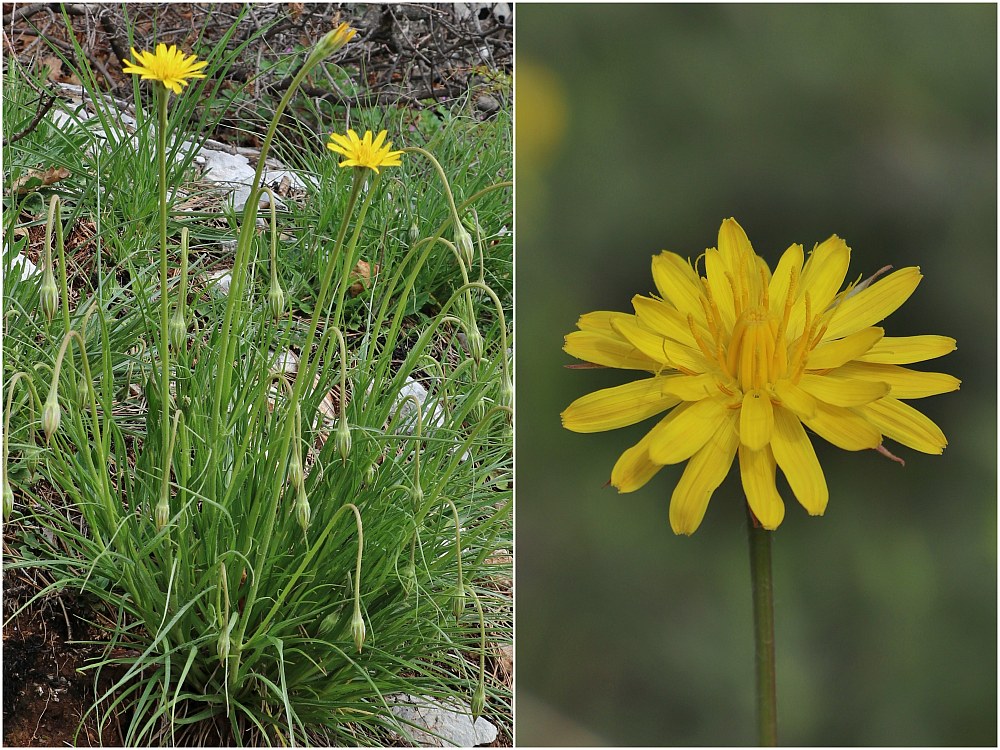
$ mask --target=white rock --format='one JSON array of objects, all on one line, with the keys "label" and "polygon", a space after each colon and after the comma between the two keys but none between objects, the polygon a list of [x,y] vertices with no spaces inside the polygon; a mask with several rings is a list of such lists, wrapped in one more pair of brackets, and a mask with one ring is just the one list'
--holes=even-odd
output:
[{"label": "white rock", "polygon": [[232,279],[231,274],[231,270],[220,270],[207,273],[205,277],[209,284],[215,284],[220,292],[224,295],[228,295],[230,288]]},{"label": "white rock", "polygon": [[273,351],[269,352],[269,357],[272,364],[271,371],[274,373],[284,373],[293,374],[297,372],[299,358],[291,350],[287,350],[278,355]]},{"label": "white rock", "polygon": [[39,270],[31,260],[25,256],[19,254],[12,259],[11,271],[20,268],[20,276],[21,280],[27,279],[34,275],[38,274]]},{"label": "white rock", "polygon": [[473,724],[469,707],[456,701],[442,703],[432,698],[404,695],[389,696],[390,709],[395,716],[404,721],[411,722],[417,726],[404,725],[405,730],[417,745],[433,747],[471,747],[490,744],[497,738],[498,730],[492,723],[480,716]]}]

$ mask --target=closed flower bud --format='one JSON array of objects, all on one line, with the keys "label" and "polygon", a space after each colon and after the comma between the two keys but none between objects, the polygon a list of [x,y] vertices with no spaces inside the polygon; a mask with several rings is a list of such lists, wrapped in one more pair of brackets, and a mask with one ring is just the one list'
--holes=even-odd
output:
[{"label": "closed flower bud", "polygon": [[477,686],[473,694],[471,702],[471,711],[473,721],[476,721],[483,713],[485,706],[485,690],[484,685],[481,681]]},{"label": "closed flower bud", "polygon": [[56,313],[59,303],[59,293],[53,276],[50,270],[44,274],[39,293],[39,300],[42,311],[48,322],[52,321]]},{"label": "closed flower bud", "polygon": [[453,600],[453,612],[456,618],[459,619],[464,611],[466,603],[466,596],[463,582],[459,581],[457,585]]},{"label": "closed flower bud", "polygon": [[479,330],[477,325],[473,322],[467,334],[467,342],[470,354],[478,365],[483,356],[483,349],[484,345],[483,338]]},{"label": "closed flower bud", "polygon": [[82,377],[77,380],[77,399],[81,408],[86,408],[90,400],[91,388],[91,384],[84,378]]},{"label": "closed flower bud", "polygon": [[367,486],[371,486],[374,482],[377,476],[377,465],[373,462],[367,466],[364,475],[364,484]]},{"label": "closed flower bud", "polygon": [[512,407],[513,405],[513,388],[509,376],[504,375],[501,380],[499,397],[501,405]]},{"label": "closed flower bud", "polygon": [[304,486],[304,474],[301,457],[297,449],[293,448],[289,458],[288,475],[288,480],[295,489],[302,489]]},{"label": "closed flower bud", "polygon": [[175,311],[168,323],[168,340],[171,347],[176,351],[180,351],[185,347],[185,343],[187,336],[187,325],[182,311],[179,306]]},{"label": "closed flower bud", "polygon": [[161,498],[155,507],[154,512],[154,521],[156,529],[159,532],[166,526],[169,520],[170,513],[169,504],[165,498]]},{"label": "closed flower bud", "polygon": [[420,238],[420,233],[418,224],[415,219],[410,225],[408,234],[410,243],[412,245],[417,242]]},{"label": "closed flower bud", "polygon": [[359,608],[355,607],[354,613],[351,619],[351,633],[358,653],[362,651],[362,646],[365,640],[366,632],[365,624]]},{"label": "closed flower bud", "polygon": [[351,434],[346,419],[341,418],[336,429],[335,440],[335,446],[343,461],[345,462],[351,450]]},{"label": "closed flower bud", "polygon": [[412,563],[408,563],[401,569],[400,574],[401,582],[403,590],[405,596],[409,597],[416,587],[416,571],[414,566]]},{"label": "closed flower bud", "polygon": [[280,284],[276,278],[272,278],[272,282],[267,297],[269,311],[272,317],[276,320],[280,319],[285,310],[285,294]]},{"label": "closed flower bud", "polygon": [[26,463],[26,467],[30,475],[35,475],[38,471],[40,463],[40,450],[33,448],[26,451],[25,459]]},{"label": "closed flower bud", "polygon": [[424,499],[424,493],[422,489],[418,483],[411,492],[411,499],[414,505],[414,506],[418,508],[422,506]]},{"label": "closed flower bud", "polygon": [[297,522],[304,531],[308,530],[311,514],[311,508],[305,491],[304,486],[299,486],[298,495],[294,505],[294,510]]},{"label": "closed flower bud", "polygon": [[6,475],[6,471],[4,471],[2,492],[3,494],[3,506],[2,511],[4,520],[8,520],[12,514],[14,506],[14,496]]},{"label": "closed flower bud", "polygon": [[53,434],[58,430],[61,417],[61,411],[56,394],[55,390],[52,390],[43,407],[42,416],[42,426],[47,438],[45,439],[50,440]]},{"label": "closed flower bud", "polygon": [[313,54],[322,59],[342,48],[345,45],[355,36],[357,30],[352,28],[346,23],[341,23],[339,26],[329,32],[317,43]]},{"label": "closed flower bud", "polygon": [[473,241],[470,233],[463,226],[459,225],[455,233],[455,244],[467,268],[472,266],[474,259],[474,250]]},{"label": "closed flower bud", "polygon": [[228,627],[221,630],[217,643],[217,651],[220,661],[224,661],[228,659],[230,652],[230,639]]},{"label": "closed flower bud", "polygon": [[320,623],[318,630],[318,635],[325,635],[333,631],[338,619],[336,613],[332,612],[324,617]]}]

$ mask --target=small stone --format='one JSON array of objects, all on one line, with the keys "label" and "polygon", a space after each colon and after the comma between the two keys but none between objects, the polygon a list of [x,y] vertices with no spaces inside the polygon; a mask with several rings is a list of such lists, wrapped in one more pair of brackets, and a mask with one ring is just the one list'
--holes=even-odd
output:
[{"label": "small stone", "polygon": [[476,109],[488,116],[492,115],[500,110],[500,104],[495,97],[487,94],[483,94],[478,97],[476,101]]},{"label": "small stone", "polygon": [[[406,726],[405,730],[417,745],[432,747],[473,747],[493,743],[498,735],[497,727],[481,716],[473,722],[469,707],[456,701],[440,702],[432,698],[404,694],[389,697],[391,712],[404,721],[411,722],[418,726]],[[417,727],[425,727],[425,731]]]}]

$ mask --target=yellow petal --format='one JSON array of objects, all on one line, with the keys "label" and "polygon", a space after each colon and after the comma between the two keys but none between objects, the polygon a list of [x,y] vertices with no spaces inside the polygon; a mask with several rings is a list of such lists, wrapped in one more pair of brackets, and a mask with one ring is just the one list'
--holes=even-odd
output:
[{"label": "yellow petal", "polygon": [[588,433],[615,429],[637,423],[676,405],[681,400],[675,396],[663,394],[659,378],[652,377],[591,393],[577,399],[561,413],[563,427],[575,432]]},{"label": "yellow petal", "polygon": [[908,364],[937,358],[945,355],[956,349],[956,340],[950,337],[935,335],[920,335],[907,337],[885,337],[874,345],[871,350],[857,359],[867,362],[893,364]]},{"label": "yellow petal", "polygon": [[769,397],[765,392],[758,390],[752,390],[745,393],[743,399],[740,418],[740,436],[741,444],[753,450],[760,450],[770,442],[774,425],[774,418],[772,405]]},{"label": "yellow petal", "polygon": [[922,278],[918,267],[907,267],[895,272],[840,302],[833,314],[826,335],[831,338],[841,337],[872,325],[884,319],[904,303],[914,291]]},{"label": "yellow petal", "polygon": [[872,405],[857,408],[857,410],[829,405],[816,400],[816,410],[813,416],[802,419],[806,426],[821,437],[836,446],[845,450],[853,451],[876,448],[881,442],[880,430],[857,411],[869,409]]},{"label": "yellow petal", "polygon": [[670,413],[669,418],[664,420],[654,428],[649,450],[651,460],[660,464],[673,464],[686,460],[703,447],[716,431],[722,421],[733,417],[721,399],[707,399],[697,402],[683,402]]},{"label": "yellow petal", "polygon": [[780,319],[783,314],[785,305],[789,290],[792,275],[800,276],[803,262],[803,247],[798,244],[792,244],[783,254],[772,276],[768,292],[770,312]]},{"label": "yellow petal", "polygon": [[775,484],[776,464],[770,448],[766,447],[761,450],[752,450],[740,444],[739,451],[740,471],[743,488],[749,505],[754,514],[763,527],[768,530],[775,530],[784,518],[784,506]]},{"label": "yellow petal", "polygon": [[835,234],[814,249],[803,267],[796,304],[792,311],[788,328],[790,338],[795,338],[802,332],[805,320],[805,295],[809,295],[812,314],[814,315],[826,309],[842,286],[848,269],[850,258],[850,248]]},{"label": "yellow petal", "polygon": [[941,429],[930,419],[914,408],[894,398],[888,397],[861,408],[864,415],[887,437],[920,452],[931,454],[941,454],[948,443]]},{"label": "yellow petal", "polygon": [[775,383],[774,390],[783,405],[792,411],[802,419],[814,416],[816,411],[816,399],[788,380],[780,380]]},{"label": "yellow petal", "polygon": [[710,249],[705,252],[705,264],[707,280],[713,300],[717,306],[725,329],[731,330],[735,322],[735,307],[733,290],[727,275],[733,277],[732,272],[723,259],[718,250]]},{"label": "yellow petal", "polygon": [[[652,330],[692,348],[697,346],[686,316],[680,314],[671,304],[655,299],[637,295],[631,300],[638,320]],[[709,340],[708,332],[702,332],[703,340]]]},{"label": "yellow petal", "polygon": [[670,521],[674,533],[690,535],[698,528],[704,516],[711,496],[728,474],[740,440],[732,417],[720,423],[715,432],[702,448],[690,458],[672,494],[669,513]]},{"label": "yellow petal", "polygon": [[648,449],[652,434],[652,430],[638,443],[625,451],[620,457],[612,470],[611,482],[621,494],[635,491],[643,486],[662,468],[662,464],[653,463],[649,458]]},{"label": "yellow petal", "polygon": [[755,255],[750,242],[743,228],[734,218],[728,218],[722,222],[718,235],[718,249],[726,269],[735,276],[743,261]]},{"label": "yellow petal", "polygon": [[667,339],[639,323],[634,316],[623,316],[612,318],[612,328],[620,334],[648,357],[670,367],[690,374],[704,372],[709,369],[704,357],[700,352],[670,339]]},{"label": "yellow petal", "polygon": [[890,386],[884,382],[856,379],[843,372],[845,368],[840,368],[827,375],[804,374],[799,383],[800,388],[815,398],[832,405],[844,407],[858,406],[869,403],[885,396],[890,392]]},{"label": "yellow petal", "polygon": [[686,375],[680,374],[664,376],[660,378],[662,384],[661,388],[664,395],[670,394],[684,401],[699,401],[705,398],[718,396],[720,392],[718,386],[718,381],[716,376],[710,373],[695,375]]},{"label": "yellow petal", "polygon": [[857,358],[869,350],[884,334],[884,330],[880,328],[866,328],[839,340],[822,342],[807,356],[806,369],[811,370],[820,370],[837,368],[849,361]]},{"label": "yellow petal", "polygon": [[700,279],[689,263],[678,255],[668,251],[664,251],[652,258],[652,272],[655,284],[660,295],[669,302],[683,315],[692,314],[697,322],[704,325],[705,321],[704,310],[701,303],[703,292]]},{"label": "yellow petal", "polygon": [[591,331],[597,331],[617,335],[611,325],[611,318],[623,313],[611,311],[596,311],[581,315],[577,322],[577,326],[580,330]]},{"label": "yellow petal", "polygon": [[663,366],[641,353],[636,347],[620,336],[588,331],[576,331],[565,336],[564,351],[576,358],[586,362],[613,368],[655,372]]},{"label": "yellow petal", "polygon": [[775,459],[785,476],[796,498],[809,514],[814,516],[823,514],[828,503],[829,493],[823,472],[811,442],[799,419],[790,411],[778,407],[775,411],[775,428],[770,444]]},{"label": "yellow petal", "polygon": [[958,390],[961,384],[960,380],[948,374],[942,373],[917,371],[889,364],[877,364],[862,362],[851,362],[831,372],[829,376],[839,376],[858,380],[886,383],[890,388],[889,395],[898,399],[916,399]]}]

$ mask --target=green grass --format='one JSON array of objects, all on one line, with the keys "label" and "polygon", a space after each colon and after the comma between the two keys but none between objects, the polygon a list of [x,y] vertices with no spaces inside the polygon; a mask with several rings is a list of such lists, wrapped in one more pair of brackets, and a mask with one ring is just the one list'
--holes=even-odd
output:
[{"label": "green grass", "polygon": [[[493,559],[512,547],[510,381],[511,268],[510,113],[484,123],[469,119],[462,102],[446,112],[353,109],[356,130],[386,128],[396,146],[422,146],[439,159],[479,252],[465,283],[457,258],[440,239],[454,235],[444,184],[416,152],[369,184],[350,212],[351,170],[340,169],[316,132],[311,147],[300,146],[303,121],[296,116],[277,150],[288,164],[313,178],[302,200],[287,199],[274,227],[247,235],[235,257],[220,243],[257,222],[252,207],[238,217],[215,202],[197,210],[168,209],[167,266],[178,270],[181,229],[190,235],[185,345],[168,359],[169,394],[161,386],[160,262],[155,115],[140,116],[134,137],[120,131],[106,103],[100,117],[118,145],[87,152],[93,138],[46,123],[3,151],[10,181],[32,168],[64,165],[72,175],[50,188],[5,199],[5,235],[22,226],[42,227],[50,195],[59,194],[70,262],[55,269],[73,291],[50,323],[38,308],[38,279],[6,274],[4,362],[9,428],[4,464],[16,498],[11,518],[22,546],[7,568],[45,568],[54,582],[35,597],[77,589],[95,598],[105,654],[87,669],[116,675],[86,718],[106,733],[118,717],[128,745],[188,742],[381,744],[401,729],[386,705],[396,692],[470,701],[480,682],[480,658],[512,639],[511,600],[496,580],[510,577],[510,565]],[[224,108],[196,106],[200,94],[211,97],[234,55],[210,58],[209,77],[170,101],[170,135],[207,137]],[[18,132],[31,117],[34,92],[13,60],[5,84],[4,135]],[[399,393],[410,376],[431,388],[419,429],[400,417]],[[510,730],[510,688],[485,671],[485,715]],[[353,299],[339,290],[341,274],[360,258],[380,267],[368,288]],[[277,236],[278,277],[286,292],[287,312],[276,321],[267,306],[271,236]],[[195,191],[189,154],[168,162],[168,200]],[[307,359],[310,371],[286,380],[271,373],[271,353],[290,347]],[[230,297],[213,294],[196,281],[205,268],[237,263]],[[62,419],[48,440],[40,425],[52,380]],[[292,455],[302,456],[309,519],[304,530]],[[325,423],[319,405],[331,393],[344,405],[336,421]],[[484,340],[482,357],[471,356],[463,344],[477,330]],[[178,272],[166,292],[171,314],[179,302]],[[339,319],[348,348],[342,358],[334,326]],[[339,437],[340,419],[350,432],[349,452]],[[77,72],[87,88],[96,93],[89,71]],[[148,101],[148,85],[137,86],[137,101]],[[366,631],[360,650],[356,606]],[[20,244],[4,247],[4,267]]]}]

